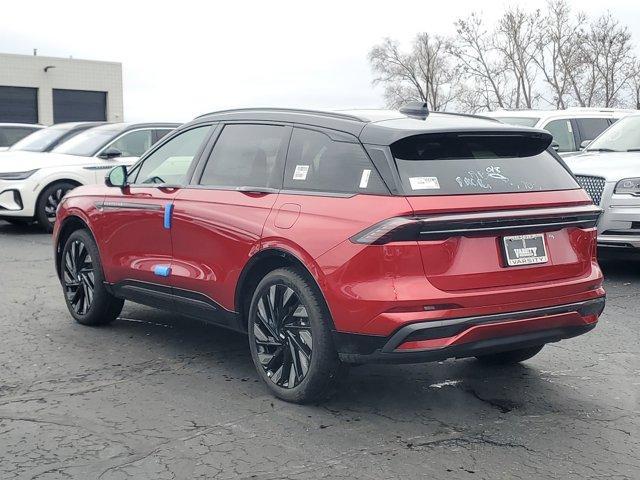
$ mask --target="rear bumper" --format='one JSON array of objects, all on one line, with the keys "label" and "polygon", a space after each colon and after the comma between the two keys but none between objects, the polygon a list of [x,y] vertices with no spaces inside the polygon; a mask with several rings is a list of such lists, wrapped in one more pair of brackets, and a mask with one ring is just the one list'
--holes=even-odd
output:
[{"label": "rear bumper", "polygon": [[351,363],[418,363],[443,360],[449,358],[461,358],[512,350],[553,342],[583,334],[594,328],[605,305],[605,296],[588,301],[530,310],[481,316],[412,323],[404,326],[388,337],[335,332],[334,339],[341,360]]}]

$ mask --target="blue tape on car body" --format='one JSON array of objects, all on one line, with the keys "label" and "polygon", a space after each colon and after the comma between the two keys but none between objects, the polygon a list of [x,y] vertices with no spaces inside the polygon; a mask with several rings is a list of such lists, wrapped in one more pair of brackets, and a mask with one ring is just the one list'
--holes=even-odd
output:
[{"label": "blue tape on car body", "polygon": [[167,229],[171,229],[171,222],[172,218],[173,204],[168,202],[165,206],[164,213],[164,228]]},{"label": "blue tape on car body", "polygon": [[158,276],[167,277],[171,274],[171,269],[169,265],[156,265],[153,270],[154,274]]}]

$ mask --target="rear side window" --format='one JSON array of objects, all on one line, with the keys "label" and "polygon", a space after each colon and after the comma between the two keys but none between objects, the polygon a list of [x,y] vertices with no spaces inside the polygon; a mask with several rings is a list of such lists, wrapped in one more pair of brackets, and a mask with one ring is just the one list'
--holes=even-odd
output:
[{"label": "rear side window", "polygon": [[581,119],[576,119],[580,133],[582,141],[589,140],[593,140],[601,134],[605,130],[610,126],[608,119],[604,118],[583,118]]},{"label": "rear side window", "polygon": [[399,171],[404,192],[409,195],[438,195],[504,193],[572,189],[579,188],[571,175],[549,152],[544,149],[548,140],[520,135],[499,136],[430,134],[409,137],[395,143],[390,147]]},{"label": "rear side window", "polygon": [[284,188],[289,190],[310,191],[333,193],[351,193],[388,194],[387,190],[363,148],[360,144],[335,141],[326,134],[318,131],[299,128],[295,128],[291,139],[285,172]]},{"label": "rear side window", "polygon": [[563,119],[561,120],[554,120],[548,123],[544,127],[544,129],[551,133],[554,141],[558,144],[558,152],[571,152],[577,150],[571,121],[567,119]]},{"label": "rear side window", "polygon": [[282,165],[285,154],[290,128],[282,126],[272,125],[238,124],[234,125],[226,125],[220,135],[205,167],[200,181],[202,185],[233,188],[246,186],[253,187],[279,188],[282,182]]}]

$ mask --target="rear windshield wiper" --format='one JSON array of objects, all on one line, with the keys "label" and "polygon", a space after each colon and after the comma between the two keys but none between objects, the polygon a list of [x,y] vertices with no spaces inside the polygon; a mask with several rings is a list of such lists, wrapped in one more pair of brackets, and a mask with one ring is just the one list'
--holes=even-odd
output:
[{"label": "rear windshield wiper", "polygon": [[640,152],[640,148],[633,148],[631,149],[627,149],[627,152]]},{"label": "rear windshield wiper", "polygon": [[604,152],[618,152],[618,150],[611,149],[607,148],[595,148],[591,149],[587,149],[587,151]]}]

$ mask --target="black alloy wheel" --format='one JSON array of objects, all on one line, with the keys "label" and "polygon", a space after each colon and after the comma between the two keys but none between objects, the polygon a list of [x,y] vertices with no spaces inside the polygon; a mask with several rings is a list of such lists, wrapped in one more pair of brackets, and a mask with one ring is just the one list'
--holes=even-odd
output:
[{"label": "black alloy wheel", "polygon": [[54,224],[56,219],[56,211],[59,204],[64,196],[68,191],[62,185],[52,191],[47,197],[45,201],[44,210],[46,217],[50,224]]},{"label": "black alloy wheel", "polygon": [[73,311],[78,315],[85,315],[89,310],[93,302],[95,289],[95,276],[93,262],[91,255],[85,244],[79,239],[74,239],[71,244],[66,250],[63,261],[63,280],[65,295]]},{"label": "black alloy wheel", "polygon": [[57,209],[64,197],[69,191],[74,189],[78,185],[67,181],[60,181],[47,186],[40,195],[36,204],[35,213],[35,217],[41,229],[47,232],[52,232],[55,225]]},{"label": "black alloy wheel", "polygon": [[260,364],[266,375],[274,384],[282,388],[290,389],[299,385],[307,375],[311,362],[313,351],[313,337],[307,309],[293,289],[283,284],[274,284],[269,287],[258,300],[256,314],[253,320],[253,335],[257,354]]}]

